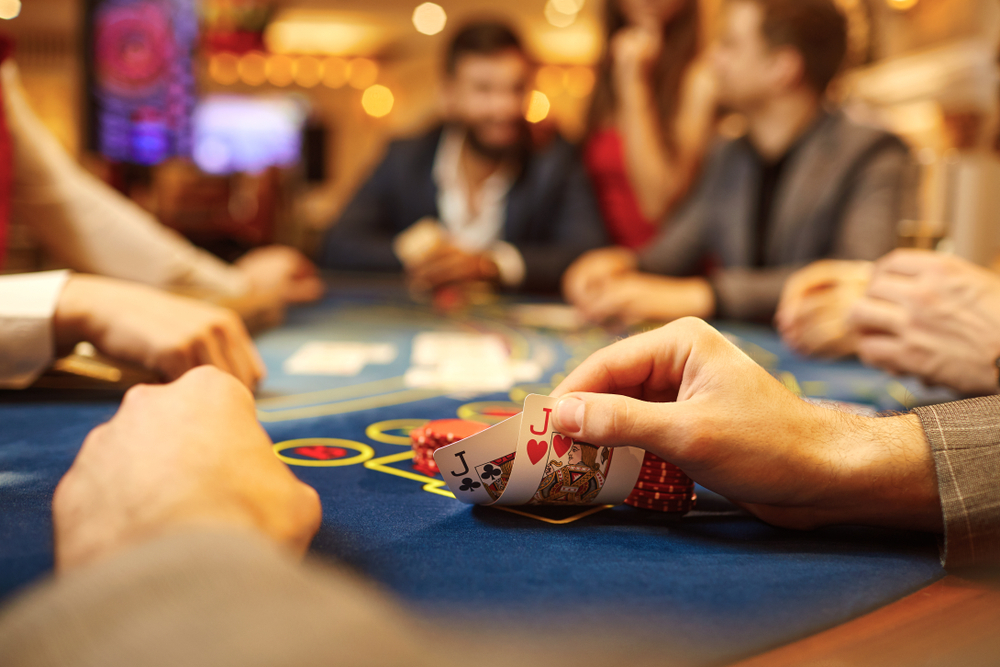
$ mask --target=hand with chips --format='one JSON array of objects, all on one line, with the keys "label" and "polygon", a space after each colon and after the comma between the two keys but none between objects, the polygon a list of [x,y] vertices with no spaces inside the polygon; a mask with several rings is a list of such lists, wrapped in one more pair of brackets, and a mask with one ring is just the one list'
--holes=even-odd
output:
[{"label": "hand with chips", "polygon": [[635,336],[597,352],[576,369],[552,393],[560,399],[553,413],[558,431],[596,446],[638,446],[679,467],[698,483],[725,496],[767,522],[786,527],[807,528],[843,522],[941,531],[942,518],[933,459],[917,415],[870,419],[811,405],[798,398],[706,323],[688,317],[652,332]]},{"label": "hand with chips", "polygon": [[65,350],[82,341],[91,342],[99,351],[113,358],[142,365],[172,381],[198,365],[212,365],[232,374],[251,389],[264,377],[265,368],[244,325],[233,311],[199,301],[169,294],[147,286],[94,276],[74,275],[67,282],[60,296],[53,319],[57,345]]},{"label": "hand with chips", "polygon": [[494,282],[499,279],[499,270],[494,260],[487,253],[473,253],[464,251],[444,241],[420,261],[407,268],[407,273],[412,285],[419,289],[432,290],[448,285],[468,283],[481,281]]},{"label": "hand with chips", "polygon": [[988,395],[998,392],[998,370],[995,363],[1000,354],[1000,275],[956,257],[933,252],[908,249],[895,251],[878,261],[867,294],[852,308],[849,321],[858,331],[857,351],[863,362],[894,372],[916,375],[929,384],[946,386],[967,394]]},{"label": "hand with chips", "polygon": [[252,395],[231,377],[212,367],[200,367],[167,386],[137,386],[128,392],[116,416],[90,433],[71,468],[57,487],[53,501],[56,565],[61,571],[103,559],[128,546],[173,531],[195,528],[257,531],[299,554],[303,554],[320,524],[321,510],[316,492],[302,483],[272,454],[270,439],[257,421]]},{"label": "hand with chips", "polygon": [[793,274],[785,283],[776,316],[775,323],[785,343],[802,354],[826,357],[837,357],[856,353],[857,332],[848,324],[848,317],[854,304],[864,295],[872,275],[873,263],[864,261],[822,260],[813,263]]}]

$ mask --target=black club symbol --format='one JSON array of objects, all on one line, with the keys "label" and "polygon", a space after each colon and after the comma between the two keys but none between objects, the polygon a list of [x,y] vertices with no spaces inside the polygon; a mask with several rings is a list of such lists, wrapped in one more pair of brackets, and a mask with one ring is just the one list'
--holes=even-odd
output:
[{"label": "black club symbol", "polygon": [[460,491],[466,492],[475,489],[480,488],[482,485],[470,478],[464,478],[460,487]]},{"label": "black club symbol", "polygon": [[485,480],[490,480],[501,475],[502,471],[497,467],[491,464],[487,464],[483,469],[481,475]]}]

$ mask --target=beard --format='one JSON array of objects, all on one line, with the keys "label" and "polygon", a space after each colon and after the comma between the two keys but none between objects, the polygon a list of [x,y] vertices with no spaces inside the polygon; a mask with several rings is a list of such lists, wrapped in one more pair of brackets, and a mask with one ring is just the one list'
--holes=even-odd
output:
[{"label": "beard", "polygon": [[519,137],[511,144],[500,146],[486,142],[482,139],[476,127],[471,125],[465,125],[466,140],[470,149],[487,159],[499,161],[511,159],[521,159],[528,152],[530,145],[530,136],[527,126],[522,124],[519,128]]}]

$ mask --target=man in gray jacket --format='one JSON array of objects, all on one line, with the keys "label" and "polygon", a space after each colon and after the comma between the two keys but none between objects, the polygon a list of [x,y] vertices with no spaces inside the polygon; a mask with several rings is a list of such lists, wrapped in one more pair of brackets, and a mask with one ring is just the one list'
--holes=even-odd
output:
[{"label": "man in gray jacket", "polygon": [[689,200],[653,242],[638,253],[615,247],[586,254],[565,273],[564,288],[567,299],[594,321],[619,320],[628,324],[645,320],[667,321],[685,316],[767,320],[773,316],[785,279],[798,267],[821,258],[874,259],[894,248],[908,154],[905,144],[889,133],[855,124],[841,112],[824,110],[823,102],[828,85],[839,69],[846,49],[846,22],[830,0],[735,0],[729,6],[714,61],[722,104],[746,117],[747,131],[743,137],[719,143],[709,157],[701,180]]}]

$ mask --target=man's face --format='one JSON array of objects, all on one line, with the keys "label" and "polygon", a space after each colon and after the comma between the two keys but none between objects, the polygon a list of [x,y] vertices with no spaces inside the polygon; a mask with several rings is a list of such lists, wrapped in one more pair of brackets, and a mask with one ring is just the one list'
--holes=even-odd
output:
[{"label": "man's face", "polygon": [[502,152],[516,146],[523,136],[524,118],[524,106],[530,73],[530,66],[523,54],[513,48],[496,54],[486,55],[469,54],[461,57],[456,64],[455,74],[446,81],[445,95],[449,113],[454,120],[464,125],[479,145],[488,150]]},{"label": "man's face", "polygon": [[719,102],[739,112],[751,112],[780,90],[779,76],[775,50],[771,49],[762,33],[763,10],[753,2],[736,0],[729,5],[724,15],[721,34],[713,50],[713,64],[719,83]]}]

